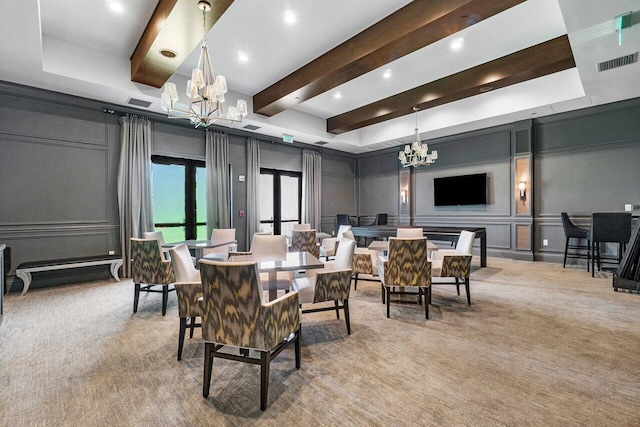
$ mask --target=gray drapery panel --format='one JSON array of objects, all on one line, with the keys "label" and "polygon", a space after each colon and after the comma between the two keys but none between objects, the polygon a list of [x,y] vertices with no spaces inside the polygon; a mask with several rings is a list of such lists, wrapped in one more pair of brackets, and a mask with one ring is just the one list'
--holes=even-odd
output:
[{"label": "gray drapery panel", "polygon": [[317,232],[321,232],[321,153],[310,150],[303,150],[302,155],[302,223],[309,223]]},{"label": "gray drapery panel", "polygon": [[248,138],[247,143],[247,178],[246,182],[247,192],[246,221],[246,250],[250,249],[252,238],[254,233],[259,230],[260,225],[259,210],[259,193],[260,171],[260,155],[259,140],[252,138]]},{"label": "gray drapery panel", "polygon": [[123,277],[130,277],[130,262],[131,258],[130,243],[130,237],[141,237],[143,232],[153,231],[154,227],[152,208],[152,197],[151,124],[147,118],[132,115],[120,118],[121,128],[121,148],[117,187],[120,225],[121,252],[123,259]]},{"label": "gray drapery panel", "polygon": [[228,167],[229,163],[228,146],[228,135],[219,131],[206,130],[206,207],[207,238],[211,236],[213,228],[230,228],[229,198],[229,178]]}]

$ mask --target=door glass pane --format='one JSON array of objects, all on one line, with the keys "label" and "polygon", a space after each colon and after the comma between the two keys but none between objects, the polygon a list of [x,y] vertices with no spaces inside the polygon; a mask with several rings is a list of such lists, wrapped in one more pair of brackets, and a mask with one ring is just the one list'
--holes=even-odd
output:
[{"label": "door glass pane", "polygon": [[[299,178],[290,176],[283,175],[280,177],[281,193],[281,220],[284,221],[292,220],[297,221],[299,220],[299,203],[300,199],[299,190]],[[281,234],[286,234],[284,231],[285,224],[282,224],[283,230]]]},{"label": "door glass pane", "polygon": [[[206,223],[206,183],[205,168],[201,167],[196,167],[196,223]],[[211,237],[206,235],[206,225],[199,225],[196,230],[197,232],[196,236],[197,240],[206,240]]]},{"label": "door glass pane", "polygon": [[[170,223],[185,224],[185,166],[177,165],[153,164],[153,179],[152,198],[154,221],[156,223]],[[185,227],[179,227],[163,228],[164,241],[168,242],[185,239]],[[174,240],[173,236],[178,236]]]},{"label": "door glass pane", "polygon": [[274,210],[273,200],[274,190],[274,176],[269,174],[260,174],[259,201],[260,214],[259,218],[261,221],[268,220],[273,220]]},{"label": "door glass pane", "polygon": [[290,236],[292,233],[293,228],[296,223],[297,225],[297,221],[293,222],[282,222],[281,225],[281,235],[285,235]]},{"label": "door glass pane", "polygon": [[260,232],[264,232],[268,233],[273,234],[274,228],[274,227],[273,223],[261,223],[260,226]]},{"label": "door glass pane", "polygon": [[177,226],[175,227],[155,227],[156,231],[162,231],[165,242],[168,243],[184,241],[186,237],[186,226]]}]

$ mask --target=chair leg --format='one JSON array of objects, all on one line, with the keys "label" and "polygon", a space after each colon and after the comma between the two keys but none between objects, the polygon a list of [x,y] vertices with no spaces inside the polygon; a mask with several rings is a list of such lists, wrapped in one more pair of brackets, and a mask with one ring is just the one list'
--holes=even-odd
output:
[{"label": "chair leg", "polygon": [[138,308],[139,297],[140,293],[140,285],[139,283],[135,283],[134,286],[134,296],[133,309],[133,313],[136,313]]},{"label": "chair leg", "polygon": [[596,276],[595,275],[595,242],[591,242],[590,252],[591,254],[591,267],[592,277]]},{"label": "chair leg", "polygon": [[296,369],[300,369],[301,365],[301,324],[296,334],[297,335],[295,341],[294,348],[295,346],[295,357]]},{"label": "chair leg", "polygon": [[269,367],[270,367],[270,351],[261,351],[261,390],[260,407],[262,411],[266,410],[268,395]]},{"label": "chair leg", "polygon": [[162,314],[163,316],[166,315],[167,304],[168,298],[168,286],[163,286],[162,297]]},{"label": "chair leg", "polygon": [[386,295],[386,300],[387,318],[391,317],[390,316],[390,287],[385,287]]},{"label": "chair leg", "polygon": [[338,300],[334,300],[335,306],[335,308],[337,319],[341,318],[339,316],[339,302]]},{"label": "chair leg", "polygon": [[354,286],[354,290],[357,290],[358,274],[360,273],[355,273],[354,279],[355,281]]},{"label": "chair leg", "polygon": [[381,282],[381,287],[382,303],[384,304],[386,300],[385,299],[385,295],[386,291],[385,287]]},{"label": "chair leg", "polygon": [[459,297],[460,295],[460,288],[459,279],[457,276],[455,279],[457,294]]},{"label": "chair leg", "polygon": [[470,296],[470,280],[469,278],[465,278],[465,288],[467,297],[468,305],[471,305]]},{"label": "chair leg", "polygon": [[427,321],[429,318],[429,314],[430,296],[428,295],[430,292],[430,287],[431,286],[427,287],[427,294],[425,296],[425,314]]},{"label": "chair leg", "polygon": [[190,339],[194,338],[193,337],[195,326],[196,321],[196,317],[191,317],[190,328]]},{"label": "chair leg", "polygon": [[567,253],[568,251],[569,239],[567,236],[565,243],[565,247],[563,263],[563,268],[567,267],[566,266]]},{"label": "chair leg", "polygon": [[177,360],[180,361],[182,353],[184,341],[186,327],[187,325],[187,320],[188,319],[180,317],[179,334],[179,338],[178,347]]},{"label": "chair leg", "polygon": [[212,371],[213,357],[212,353],[215,347],[214,348],[214,343],[205,342],[204,365],[203,391],[203,397],[207,398],[209,396],[211,377]]},{"label": "chair leg", "polygon": [[346,324],[348,335],[350,335],[350,321],[349,312],[348,299],[344,299],[343,301],[344,313]]}]

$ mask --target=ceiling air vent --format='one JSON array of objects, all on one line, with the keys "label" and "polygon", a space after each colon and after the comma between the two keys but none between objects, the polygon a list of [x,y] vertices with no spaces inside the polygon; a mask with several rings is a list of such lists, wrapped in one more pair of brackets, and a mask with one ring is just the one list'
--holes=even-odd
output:
[{"label": "ceiling air vent", "polygon": [[316,145],[322,145],[320,146],[328,144],[330,142],[324,141],[320,141],[313,143]]},{"label": "ceiling air vent", "polygon": [[607,61],[602,62],[598,64],[598,71],[600,72],[623,66],[632,64],[637,62],[638,56],[638,52],[632,54],[624,56]]},{"label": "ceiling air vent", "polygon": [[260,128],[261,127],[257,126],[254,125],[249,124],[245,126],[242,128],[249,130],[256,130]]},{"label": "ceiling air vent", "polygon": [[151,104],[151,102],[139,99],[129,97],[126,103],[132,105],[146,108],[150,106]]}]

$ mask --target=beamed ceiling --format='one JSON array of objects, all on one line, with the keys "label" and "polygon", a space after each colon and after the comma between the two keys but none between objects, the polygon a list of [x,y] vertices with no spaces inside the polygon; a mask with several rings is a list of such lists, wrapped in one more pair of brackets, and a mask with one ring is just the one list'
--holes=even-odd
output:
[{"label": "beamed ceiling", "polygon": [[[600,73],[595,64],[640,51],[640,6],[637,0],[492,0],[329,0],[318,2],[215,0],[207,17],[207,38],[215,72],[226,76],[230,91],[226,96],[231,105],[241,98],[248,100],[250,113],[239,128],[249,125],[257,133],[280,139],[283,133],[292,134],[297,142],[312,144],[323,141],[330,148],[357,153],[398,146],[410,138],[417,121],[423,140],[640,96],[640,71],[637,63]],[[129,98],[149,102],[148,111],[159,112],[160,87],[167,81],[175,82],[183,99],[187,80],[199,57],[203,17],[196,0],[27,0],[3,4],[4,25],[0,28],[0,79],[128,106]],[[612,22],[615,16],[632,11],[632,27],[623,30],[622,45]],[[288,25],[283,18],[288,10],[296,20]],[[160,50],[174,51],[175,59],[160,55]],[[122,11],[111,10],[119,2]],[[240,52],[249,60],[239,61]]]}]

